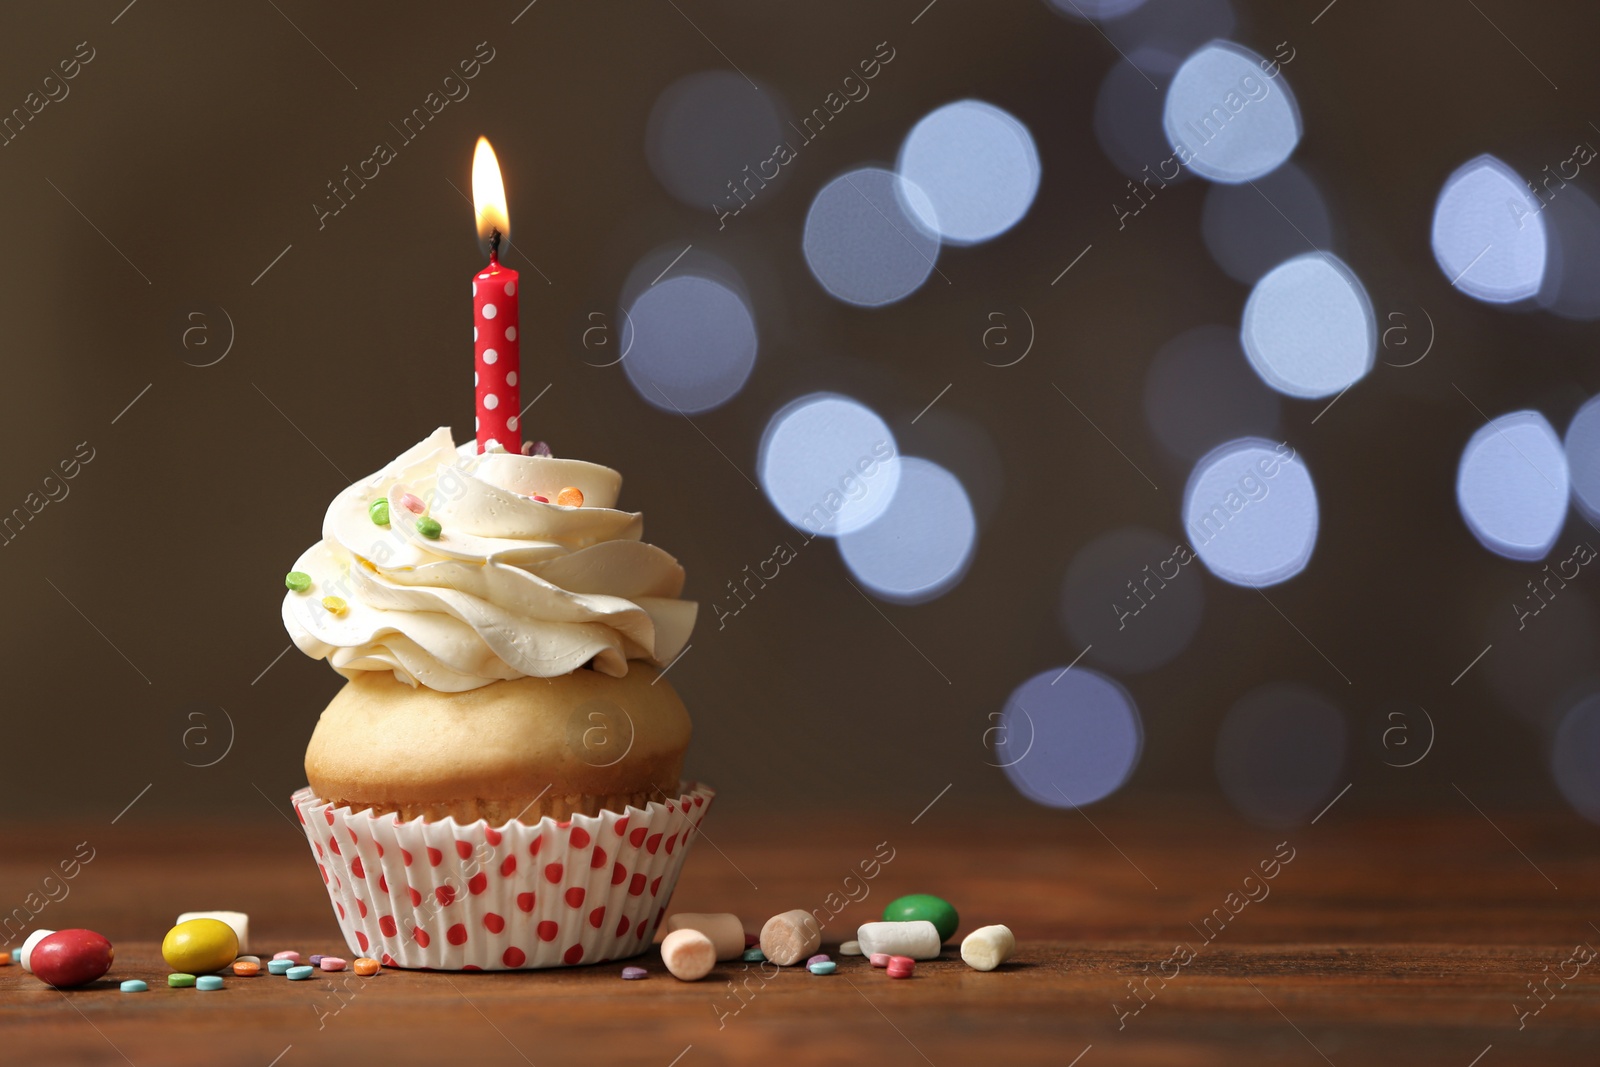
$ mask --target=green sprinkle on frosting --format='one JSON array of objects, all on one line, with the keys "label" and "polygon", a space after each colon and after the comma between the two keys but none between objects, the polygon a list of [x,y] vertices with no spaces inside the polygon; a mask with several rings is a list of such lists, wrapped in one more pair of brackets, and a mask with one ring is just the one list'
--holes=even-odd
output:
[{"label": "green sprinkle on frosting", "polygon": [[286,575],[285,584],[289,590],[300,593],[306,592],[311,587],[312,579],[306,572],[292,571]]},{"label": "green sprinkle on frosting", "polygon": [[441,536],[442,528],[438,521],[429,516],[421,516],[416,523],[416,530],[422,536],[431,540],[436,540]]},{"label": "green sprinkle on frosting", "polygon": [[373,523],[380,526],[388,526],[390,522],[389,505],[387,498],[380,498],[372,502],[369,507],[369,515]]}]

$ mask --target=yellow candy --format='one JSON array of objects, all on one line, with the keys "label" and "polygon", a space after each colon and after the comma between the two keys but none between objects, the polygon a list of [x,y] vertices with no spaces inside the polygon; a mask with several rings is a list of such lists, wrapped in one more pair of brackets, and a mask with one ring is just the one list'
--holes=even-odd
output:
[{"label": "yellow candy", "polygon": [[335,596],[326,596],[322,598],[322,606],[335,615],[343,615],[347,609],[347,603],[343,598]]},{"label": "yellow candy", "polygon": [[176,925],[165,935],[161,950],[164,960],[174,971],[192,974],[203,974],[222,970],[231,964],[239,954],[237,933],[227,924],[216,919],[194,919]]}]

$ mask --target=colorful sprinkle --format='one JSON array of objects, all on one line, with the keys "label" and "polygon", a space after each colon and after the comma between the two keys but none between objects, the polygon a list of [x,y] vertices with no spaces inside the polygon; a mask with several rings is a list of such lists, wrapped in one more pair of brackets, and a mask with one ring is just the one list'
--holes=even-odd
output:
[{"label": "colorful sprinkle", "polygon": [[855,940],[852,940],[842,943],[839,950],[841,955],[854,956],[859,956],[863,954],[859,941]]},{"label": "colorful sprinkle", "polygon": [[766,960],[766,956],[759,947],[752,947],[745,950],[742,956],[742,960],[748,962],[761,962]]},{"label": "colorful sprinkle", "polygon": [[170,988],[186,988],[195,986],[196,982],[196,976],[186,973],[172,973],[168,975],[167,983]]},{"label": "colorful sprinkle", "polygon": [[524,443],[522,447],[523,455],[536,456],[548,458],[552,455],[552,451],[546,443],[542,441]]},{"label": "colorful sprinkle", "polygon": [[538,502],[545,503],[550,503],[548,497],[540,494],[533,494],[532,499]]},{"label": "colorful sprinkle", "polygon": [[414,514],[421,515],[426,511],[426,506],[422,500],[413,494],[409,493],[404,493],[401,498],[401,505]]},{"label": "colorful sprinkle", "polygon": [[362,957],[354,961],[353,968],[356,974],[365,977],[376,975],[380,969],[380,961],[370,958]]},{"label": "colorful sprinkle", "polygon": [[648,978],[648,973],[645,968],[634,966],[630,966],[622,968],[621,977],[625,980],[641,980]]},{"label": "colorful sprinkle", "polygon": [[324,957],[320,954],[311,954],[307,960],[308,964],[314,967],[319,966],[320,962]]},{"label": "colorful sprinkle", "polygon": [[289,960],[295,963],[299,962],[301,958],[300,954],[294,950],[285,950],[274,954],[272,960]]},{"label": "colorful sprinkle", "polygon": [[888,966],[891,958],[888,953],[872,953],[869,957],[869,962],[872,967],[877,968],[883,968]]},{"label": "colorful sprinkle", "polygon": [[811,974],[820,976],[834,973],[837,965],[834,962],[827,960],[809,963],[807,968]]},{"label": "colorful sprinkle", "polygon": [[813,964],[819,963],[830,962],[830,957],[826,954],[817,954],[810,957],[806,962],[807,967]]},{"label": "colorful sprinkle", "polygon": [[285,584],[288,589],[295,592],[306,592],[312,584],[312,579],[307,573],[299,571],[293,571],[286,573]]},{"label": "colorful sprinkle", "polygon": [[315,972],[316,968],[306,965],[290,967],[286,973],[288,979],[297,981],[311,978]]},{"label": "colorful sprinkle", "polygon": [[198,977],[193,983],[197,989],[203,991],[214,991],[224,988],[224,981],[223,977],[212,975]]},{"label": "colorful sprinkle", "polygon": [[342,615],[346,612],[348,607],[347,603],[343,598],[331,595],[323,597],[321,602],[324,608],[334,615]]},{"label": "colorful sprinkle", "polygon": [[120,990],[125,993],[135,993],[148,991],[148,984],[141,980],[131,979],[120,982]]},{"label": "colorful sprinkle", "polygon": [[441,536],[442,528],[438,521],[428,516],[421,516],[416,523],[416,532],[429,540],[436,540]]},{"label": "colorful sprinkle", "polygon": [[747,932],[744,936],[745,942],[745,949],[759,946],[759,936]]},{"label": "colorful sprinkle", "polygon": [[318,965],[324,972],[337,972],[345,970],[347,963],[345,959],[334,956],[322,956],[318,958]]},{"label": "colorful sprinkle", "polygon": [[561,489],[556,498],[556,503],[561,506],[578,507],[583,505],[584,495],[580,488],[569,486]]},{"label": "colorful sprinkle", "polygon": [[380,498],[372,502],[369,506],[369,516],[374,524],[381,526],[386,526],[390,525],[389,504],[387,498]]},{"label": "colorful sprinkle", "polygon": [[0,965],[10,964],[12,961],[12,954],[9,952],[0,952]]},{"label": "colorful sprinkle", "polygon": [[242,959],[236,961],[232,967],[232,971],[236,976],[245,977],[250,977],[259,975],[261,968],[260,963]]},{"label": "colorful sprinkle", "polygon": [[272,959],[267,965],[269,974],[274,975],[281,976],[286,974],[290,968],[296,965],[294,960],[286,959]]},{"label": "colorful sprinkle", "polygon": [[915,971],[915,962],[911,957],[895,955],[891,956],[887,966],[887,973],[889,978],[910,978]]}]

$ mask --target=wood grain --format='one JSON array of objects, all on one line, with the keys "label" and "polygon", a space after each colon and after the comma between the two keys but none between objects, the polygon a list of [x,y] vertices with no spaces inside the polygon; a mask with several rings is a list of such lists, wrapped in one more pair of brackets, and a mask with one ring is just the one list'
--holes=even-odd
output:
[{"label": "wood grain", "polygon": [[[835,945],[901,892],[935,891],[957,903],[965,928],[1005,921],[1019,936],[1018,956],[997,973],[971,972],[951,951],[895,982],[857,958],[845,958],[834,977],[723,964],[703,983],[677,983],[652,953],[640,959],[651,978],[624,984],[617,965],[515,974],[384,973],[371,979],[323,974],[300,984],[277,978],[231,979],[220,993],[167,989],[157,941],[180,910],[226,906],[251,912],[257,951],[345,952],[301,836],[287,824],[42,824],[10,832],[0,867],[0,904],[16,907],[85,839],[96,851],[36,924],[98,928],[118,945],[118,965],[100,986],[62,994],[11,967],[0,968],[0,1063],[127,1064],[373,1062],[594,1063],[692,1067],[706,1063],[1064,1064],[1422,1064],[1593,1063],[1600,1052],[1600,963],[1566,965],[1577,945],[1600,944],[1600,869],[1594,828],[1564,815],[1536,820],[1462,815],[1343,823],[1332,813],[1317,825],[1267,833],[1215,812],[1064,813],[963,814],[953,803],[912,823],[806,815],[765,823],[710,819],[673,902],[678,910],[737,911],[751,930],[777,910],[839,906],[854,866],[887,840],[895,856],[824,931]],[[144,977],[150,993],[122,995],[108,978]],[[1534,1001],[1527,985],[1558,972],[1544,996]],[[1293,851],[1268,880],[1261,864]],[[1178,944],[1194,954],[1185,966],[1173,962]]]}]

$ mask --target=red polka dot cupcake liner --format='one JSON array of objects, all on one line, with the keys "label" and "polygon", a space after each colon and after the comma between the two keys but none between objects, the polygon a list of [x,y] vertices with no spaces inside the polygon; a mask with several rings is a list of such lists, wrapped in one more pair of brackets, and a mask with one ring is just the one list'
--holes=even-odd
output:
[{"label": "red polka dot cupcake liner", "polygon": [[551,968],[620,960],[646,952],[665,912],[689,848],[715,794],[708,785],[683,782],[678,796],[621,811],[491,827],[484,821],[463,825],[452,819],[428,821],[335,807],[305,787],[291,797],[351,952],[395,967],[460,971]]}]

